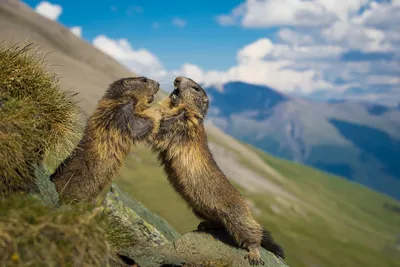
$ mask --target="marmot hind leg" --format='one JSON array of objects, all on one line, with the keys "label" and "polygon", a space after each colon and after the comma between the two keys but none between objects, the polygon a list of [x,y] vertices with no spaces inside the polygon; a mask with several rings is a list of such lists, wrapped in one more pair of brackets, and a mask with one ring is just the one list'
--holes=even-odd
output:
[{"label": "marmot hind leg", "polygon": [[234,238],[239,246],[249,251],[245,258],[249,260],[249,262],[252,266],[261,265],[265,265],[261,257],[259,249],[260,250],[263,231],[262,227],[251,217],[247,214],[241,214],[240,216],[236,216],[232,215],[225,218],[224,221],[225,226],[230,235]]},{"label": "marmot hind leg", "polygon": [[207,230],[220,229],[225,229],[224,225],[220,222],[213,220],[208,219],[206,216],[204,216],[199,212],[195,210],[193,210],[193,212],[197,218],[201,220],[201,221],[197,227],[197,230],[204,230],[202,231],[209,229]]},{"label": "marmot hind leg", "polygon": [[252,246],[248,248],[249,252],[245,257],[245,259],[248,259],[251,266],[263,265],[265,264],[261,257],[258,246]]}]

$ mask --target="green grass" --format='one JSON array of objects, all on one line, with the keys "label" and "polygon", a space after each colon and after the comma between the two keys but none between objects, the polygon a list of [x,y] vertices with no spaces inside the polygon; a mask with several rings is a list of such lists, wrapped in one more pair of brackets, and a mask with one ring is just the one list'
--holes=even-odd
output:
[{"label": "green grass", "polygon": [[[311,266],[381,266],[396,267],[400,259],[400,255],[396,252],[386,252],[385,247],[395,244],[395,235],[399,234],[400,216],[382,207],[386,203],[400,206],[398,202],[381,194],[375,192],[365,187],[302,165],[275,158],[248,146],[268,164],[285,177],[285,181],[281,182],[271,179],[299,201],[288,200],[268,193],[258,194],[251,193],[235,184],[244,197],[252,201],[261,213],[254,213],[256,217],[265,227],[271,231],[274,237],[284,248],[287,254],[287,261],[290,266],[302,267]],[[182,234],[196,228],[198,221],[187,207],[186,203],[173,191],[166,178],[154,155],[146,148],[141,146],[134,149],[121,173],[117,183],[122,189],[143,203],[146,207],[162,216]],[[267,179],[271,176],[255,167],[247,160],[237,153],[238,161],[245,167],[250,168]],[[236,153],[223,142],[217,140],[218,144],[224,146],[233,153]],[[210,140],[216,142],[215,138],[211,136]]]},{"label": "green grass", "polygon": [[43,203],[40,199],[27,196],[16,195],[6,199],[0,199],[0,266],[105,266],[108,262],[110,255],[108,244],[106,241],[104,231],[95,220],[96,212],[88,207],[77,207],[63,206],[57,209],[43,205]]}]

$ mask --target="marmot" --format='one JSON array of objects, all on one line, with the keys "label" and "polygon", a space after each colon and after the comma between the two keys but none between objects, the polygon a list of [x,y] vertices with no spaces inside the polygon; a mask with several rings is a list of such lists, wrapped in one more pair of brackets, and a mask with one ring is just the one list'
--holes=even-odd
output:
[{"label": "marmot", "polygon": [[228,180],[216,163],[209,148],[207,137],[203,123],[204,118],[208,110],[209,102],[207,94],[199,85],[189,78],[177,77],[174,82],[175,88],[168,98],[160,102],[160,106],[153,109],[162,114],[159,130],[147,140],[153,151],[158,152],[158,156],[170,183],[173,187],[187,202],[192,209],[195,215],[203,221],[198,227],[225,228],[238,244],[249,251],[247,257],[251,265],[264,264],[259,251],[260,245],[284,259],[284,251],[278,244],[274,242],[269,232],[263,228],[253,217],[249,208],[244,199]]},{"label": "marmot", "polygon": [[54,183],[62,201],[66,203],[87,201],[94,202],[103,189],[111,183],[122,165],[134,142],[143,140],[153,131],[157,130],[159,123],[156,114],[151,114],[148,109],[148,105],[153,101],[159,89],[159,83],[145,77],[132,77],[119,79],[111,84],[99,102],[97,107],[92,115],[88,120],[83,136],[78,145],[71,154],[56,170],[50,179]]}]

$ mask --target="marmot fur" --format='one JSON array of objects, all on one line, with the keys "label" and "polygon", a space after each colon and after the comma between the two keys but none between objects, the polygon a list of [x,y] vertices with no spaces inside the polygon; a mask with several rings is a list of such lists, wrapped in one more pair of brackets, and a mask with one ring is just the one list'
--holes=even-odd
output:
[{"label": "marmot fur", "polygon": [[121,167],[134,142],[144,140],[152,132],[157,130],[160,121],[148,109],[148,104],[152,102],[159,89],[159,83],[145,77],[132,77],[120,79],[112,83],[99,102],[97,108],[88,120],[83,136],[78,145],[68,158],[59,166],[51,177],[51,180],[55,185],[62,202],[93,202],[103,189],[109,185]]},{"label": "marmot fur", "polygon": [[158,156],[170,183],[173,187],[187,202],[197,217],[204,221],[199,227],[225,228],[238,244],[249,251],[246,257],[252,265],[264,264],[260,256],[259,249],[260,245],[284,259],[284,253],[282,248],[274,242],[269,232],[263,228],[253,217],[249,208],[244,199],[228,180],[216,163],[208,146],[207,136],[204,128],[203,121],[208,109],[209,101],[205,91],[191,79],[183,77],[177,77],[174,82],[175,89],[155,110],[162,114],[159,131],[148,140],[154,151],[159,152]]}]

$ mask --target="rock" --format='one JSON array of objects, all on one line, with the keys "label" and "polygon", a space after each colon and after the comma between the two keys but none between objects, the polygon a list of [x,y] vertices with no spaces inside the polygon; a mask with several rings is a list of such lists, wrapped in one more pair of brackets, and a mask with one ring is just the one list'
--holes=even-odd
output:
[{"label": "rock", "polygon": [[[131,258],[141,267],[177,266],[193,266],[216,267],[245,267],[250,265],[245,256],[247,252],[234,246],[230,237],[225,233],[208,233],[195,231],[184,235],[173,242],[164,245],[154,249],[142,249],[139,247],[132,247],[123,251],[124,256]],[[263,248],[260,252],[265,263],[264,267],[287,267],[284,261],[278,258]]]},{"label": "rock", "polygon": [[[247,251],[237,248],[232,238],[225,232],[218,231],[210,232],[206,232],[194,231],[181,236],[164,220],[160,217],[147,210],[144,206],[137,201],[124,195],[116,185],[113,185],[110,191],[103,202],[103,206],[106,208],[108,216],[111,216],[113,223],[113,229],[123,227],[122,236],[130,237],[131,242],[121,242],[126,245],[114,244],[118,247],[116,253],[126,264],[114,262],[112,266],[132,266],[134,263],[141,267],[182,266],[223,267],[243,267],[250,266],[247,259],[243,258],[247,255]],[[284,262],[266,250],[262,249],[261,254],[265,263],[264,267],[288,267]],[[117,244],[119,238],[115,238]]]},{"label": "rock", "polygon": [[56,207],[58,204],[58,194],[56,190],[55,186],[49,179],[50,175],[49,171],[46,168],[44,164],[40,163],[36,168],[35,166],[35,171],[36,183],[38,188],[38,192],[31,192],[32,195],[37,197],[40,199],[48,206]]},{"label": "rock", "polygon": [[152,213],[148,210],[140,203],[132,198],[127,197],[117,186],[113,184],[102,203],[103,213],[99,219],[102,221],[108,236],[107,238],[111,246],[117,249],[133,246],[140,244],[144,247],[157,247],[166,244],[179,236],[178,232],[174,229],[164,220],[160,217]]}]

